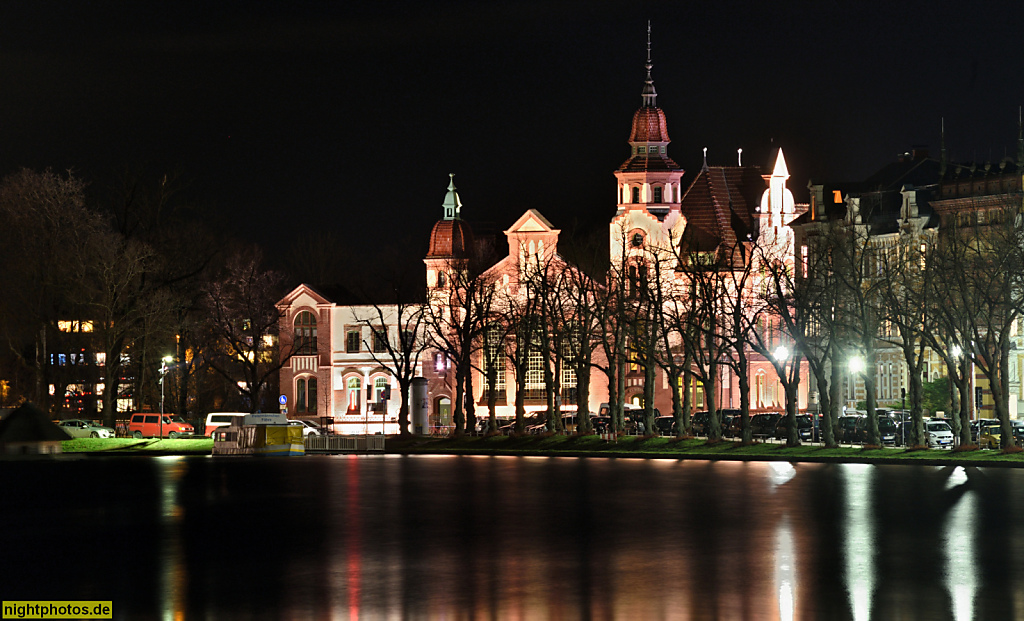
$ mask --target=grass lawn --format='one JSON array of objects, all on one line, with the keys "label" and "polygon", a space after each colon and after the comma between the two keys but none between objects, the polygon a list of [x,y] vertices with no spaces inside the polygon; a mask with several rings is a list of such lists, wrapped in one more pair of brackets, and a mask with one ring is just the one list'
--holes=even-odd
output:
[{"label": "grass lawn", "polygon": [[125,438],[77,438],[62,442],[63,453],[130,453],[177,454],[189,455],[200,454],[211,454],[213,443],[212,438],[189,439],[167,439],[147,438],[143,439]]}]

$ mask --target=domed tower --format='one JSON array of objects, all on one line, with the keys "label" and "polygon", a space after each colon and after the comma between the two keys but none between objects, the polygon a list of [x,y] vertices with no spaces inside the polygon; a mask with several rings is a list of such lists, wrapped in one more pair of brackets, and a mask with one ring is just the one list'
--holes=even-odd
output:
[{"label": "domed tower", "polygon": [[648,23],[646,78],[642,93],[642,106],[634,113],[629,140],[631,155],[615,172],[618,189],[618,215],[629,209],[643,209],[663,222],[672,211],[678,214],[682,189],[680,185],[684,170],[667,155],[669,141],[666,116],[656,103],[656,92],[652,77],[650,25]]},{"label": "domed tower", "polygon": [[472,230],[468,224],[462,220],[460,214],[462,205],[454,184],[454,174],[450,174],[450,181],[443,205],[443,216],[434,226],[431,233],[427,256],[424,260],[427,271],[427,292],[451,287],[453,279],[457,281],[460,273],[465,273],[474,247]]}]

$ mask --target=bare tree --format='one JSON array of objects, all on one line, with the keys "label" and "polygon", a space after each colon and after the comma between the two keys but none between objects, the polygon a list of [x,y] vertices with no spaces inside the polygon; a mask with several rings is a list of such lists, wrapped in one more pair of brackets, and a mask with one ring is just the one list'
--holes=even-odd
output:
[{"label": "bare tree", "polygon": [[[358,319],[360,323],[370,328],[372,343],[365,344],[373,359],[383,366],[398,382],[401,395],[401,402],[399,412],[399,432],[401,436],[409,436],[410,404],[412,383],[419,365],[420,357],[425,347],[424,306],[420,303],[408,303],[399,290],[395,288],[394,303],[389,305],[372,304],[375,317]],[[388,325],[396,326],[397,334],[389,334]]]},{"label": "bare tree", "polygon": [[210,325],[219,342],[219,348],[210,354],[209,363],[214,370],[228,381],[236,382],[239,393],[253,413],[260,411],[262,399],[271,380],[290,359],[295,350],[281,351],[278,356],[273,346],[282,312],[275,305],[280,296],[283,275],[278,272],[265,270],[262,265],[262,254],[257,247],[249,247],[228,258],[222,274],[207,284],[205,289]]}]

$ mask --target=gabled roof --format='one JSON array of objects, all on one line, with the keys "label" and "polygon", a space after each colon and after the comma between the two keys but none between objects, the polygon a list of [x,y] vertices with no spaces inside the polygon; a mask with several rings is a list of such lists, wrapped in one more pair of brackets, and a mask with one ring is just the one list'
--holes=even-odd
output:
[{"label": "gabled roof", "polygon": [[306,295],[313,299],[316,304],[327,304],[349,305],[358,303],[357,296],[342,285],[320,286],[314,286],[303,282],[287,294],[275,305],[279,307],[292,305],[301,296]]},{"label": "gabled roof", "polygon": [[754,220],[755,209],[766,187],[759,166],[731,167],[714,166],[703,169],[687,190],[681,201],[681,211],[687,222],[681,243],[691,250],[710,251],[722,245],[732,247],[739,240],[746,240],[748,235],[754,235],[756,231]]},{"label": "gabled roof", "polygon": [[514,233],[545,232],[558,233],[561,232],[553,226],[540,212],[535,209],[529,209],[508,229],[504,232],[507,234]]}]

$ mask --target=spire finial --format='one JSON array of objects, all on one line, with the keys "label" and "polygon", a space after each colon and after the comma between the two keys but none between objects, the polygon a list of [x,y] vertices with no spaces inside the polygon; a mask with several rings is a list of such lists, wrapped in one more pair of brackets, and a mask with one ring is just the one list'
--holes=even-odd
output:
[{"label": "spire finial", "polygon": [[707,147],[703,147],[703,160],[702,171],[706,171],[709,170],[708,164],[707,161],[707,153],[708,149]]},{"label": "spire finial", "polygon": [[738,166],[742,168],[742,148],[738,148],[737,150],[738,160]]},{"label": "spire finial", "polygon": [[1024,167],[1024,117],[1022,117],[1022,106],[1019,106],[1018,111],[1018,145],[1017,160],[1018,170],[1022,167]]},{"label": "spire finial", "polygon": [[653,79],[651,74],[651,70],[653,66],[651,59],[651,27],[650,20],[648,20],[647,36],[647,48],[646,75],[645,85],[642,92],[643,107],[656,107],[656,92],[653,83]]},{"label": "spire finial", "polygon": [[947,156],[945,142],[944,121],[944,117],[940,117],[940,168],[939,170],[940,178],[945,175],[947,164]]},{"label": "spire finial", "polygon": [[454,173],[449,173],[450,181],[445,199],[443,203],[444,216],[443,219],[448,220],[456,220],[461,219],[460,214],[462,205],[454,184]]}]

